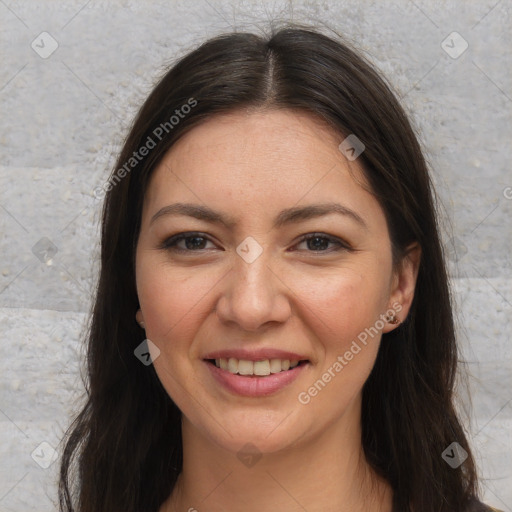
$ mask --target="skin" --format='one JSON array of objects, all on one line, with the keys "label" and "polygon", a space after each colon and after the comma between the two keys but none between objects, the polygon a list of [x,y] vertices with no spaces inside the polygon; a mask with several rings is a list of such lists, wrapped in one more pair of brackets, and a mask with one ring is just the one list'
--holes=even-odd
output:
[{"label": "skin", "polygon": [[[312,386],[350,347],[353,341],[394,305],[399,304],[398,318],[404,321],[412,301],[421,251],[414,245],[400,267],[393,269],[389,235],[383,210],[365,187],[364,175],[357,160],[349,162],[337,147],[344,138],[310,115],[289,110],[243,111],[214,117],[189,132],[175,144],[155,170],[146,193],[136,257],[136,278],[140,307],[136,318],[144,323],[147,337],[161,350],[154,363],[160,381],[182,412],[184,467],[174,491],[159,512],[183,511],[200,512],[280,510],[286,512],[344,511],[391,512],[392,494],[390,486],[371,471],[362,454],[360,421],[362,388],[375,362],[382,334],[397,327],[382,321],[378,335],[374,336],[308,404],[300,403],[297,396]],[[311,362],[293,383],[271,396],[252,398],[234,395],[217,384],[202,358],[208,351],[239,348],[275,347],[305,355]],[[281,209],[334,201],[356,212],[365,221],[366,229],[347,215],[332,214],[272,229],[272,222]],[[161,216],[151,223],[152,216],[163,207],[178,201],[204,205],[238,220],[233,229],[185,216]],[[198,230],[205,239],[189,240],[188,252],[181,254],[159,246],[171,235]],[[235,250],[248,235],[254,238],[264,251],[254,262],[248,264]],[[251,468],[242,463],[236,454],[250,441],[263,456]],[[351,245],[351,251],[324,240],[300,242],[301,236],[310,233],[334,236]],[[177,246],[187,250],[184,239]]]}]

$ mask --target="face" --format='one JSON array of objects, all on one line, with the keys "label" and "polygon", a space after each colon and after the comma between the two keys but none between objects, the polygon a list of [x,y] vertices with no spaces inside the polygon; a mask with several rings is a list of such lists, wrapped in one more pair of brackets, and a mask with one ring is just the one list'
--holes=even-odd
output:
[{"label": "face", "polygon": [[[358,414],[362,388],[375,362],[382,333],[395,328],[382,318],[394,305],[400,319],[404,319],[410,300],[406,292],[411,282],[393,272],[391,244],[383,210],[367,188],[357,160],[349,162],[337,147],[344,138],[308,115],[285,110],[220,115],[191,130],[172,147],[153,174],[146,193],[136,257],[136,284],[147,338],[161,350],[154,364],[158,377],[192,429],[220,447],[236,452],[249,441],[265,454],[303,443],[338,423]],[[208,210],[208,215],[166,208],[179,202]],[[326,214],[307,208],[313,205],[338,205],[337,210]]]}]

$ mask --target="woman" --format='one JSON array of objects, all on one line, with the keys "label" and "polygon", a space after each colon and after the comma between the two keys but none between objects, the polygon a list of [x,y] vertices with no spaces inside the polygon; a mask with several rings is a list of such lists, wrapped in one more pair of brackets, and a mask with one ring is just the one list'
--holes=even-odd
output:
[{"label": "woman", "polygon": [[[451,304],[430,179],[418,141],[394,95],[376,71],[348,45],[296,24],[265,38],[238,32],[210,40],[180,60],[159,82],[139,112],[107,185],[102,228],[101,272],[88,340],[88,401],[69,431],[61,466],[60,497],[61,512],[262,511],[472,512],[491,510],[479,501],[476,469],[468,442],[452,403],[457,354]],[[75,457],[78,473],[71,476]]]}]

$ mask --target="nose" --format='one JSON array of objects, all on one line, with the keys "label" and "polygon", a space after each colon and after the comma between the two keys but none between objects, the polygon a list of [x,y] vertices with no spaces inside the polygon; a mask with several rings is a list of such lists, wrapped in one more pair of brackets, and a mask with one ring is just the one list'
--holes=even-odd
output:
[{"label": "nose", "polygon": [[224,288],[216,306],[218,318],[225,323],[236,324],[241,330],[250,331],[257,331],[273,323],[284,323],[291,315],[292,310],[289,299],[290,290],[286,283],[285,276],[281,275],[279,271],[271,267],[270,262],[266,255],[266,250],[254,261],[250,263],[239,257],[235,258],[235,262],[224,282]]}]

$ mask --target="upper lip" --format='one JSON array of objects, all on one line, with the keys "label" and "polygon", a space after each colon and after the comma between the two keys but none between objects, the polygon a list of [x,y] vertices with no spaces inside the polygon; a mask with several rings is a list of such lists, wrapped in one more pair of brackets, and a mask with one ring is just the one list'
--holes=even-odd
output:
[{"label": "upper lip", "polygon": [[233,358],[240,360],[240,359],[252,361],[259,361],[269,359],[276,359],[297,361],[310,359],[305,356],[295,353],[272,348],[261,348],[259,349],[252,350],[246,349],[229,349],[213,351],[205,355],[202,359],[218,359],[222,358],[226,359]]}]

